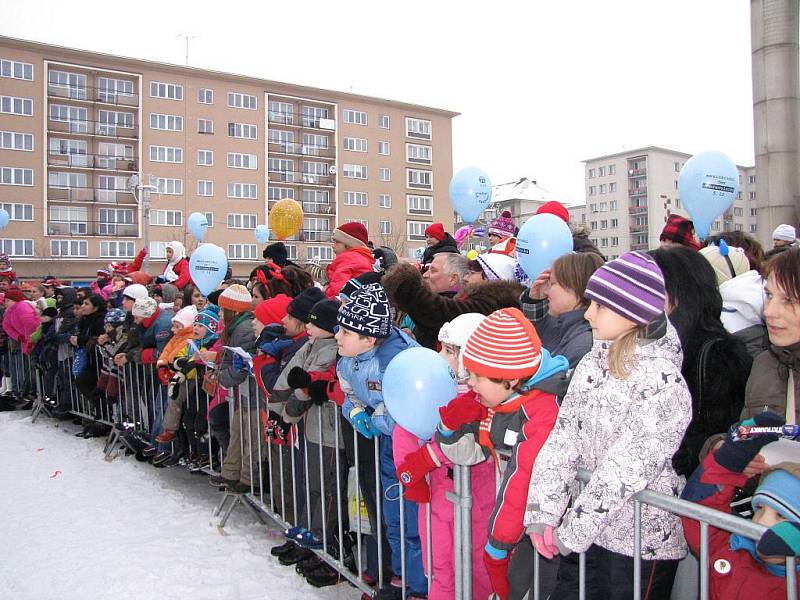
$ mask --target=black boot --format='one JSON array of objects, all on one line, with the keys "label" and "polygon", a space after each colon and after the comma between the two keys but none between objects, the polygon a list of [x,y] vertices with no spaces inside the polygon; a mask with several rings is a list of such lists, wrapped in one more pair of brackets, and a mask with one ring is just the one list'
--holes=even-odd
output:
[{"label": "black boot", "polygon": [[324,563],[320,567],[312,571],[305,575],[307,582],[312,586],[320,588],[338,584],[344,579],[340,575],[335,569]]},{"label": "black boot", "polygon": [[281,545],[272,547],[270,550],[270,554],[273,556],[279,557],[284,555],[288,553],[296,544],[292,541],[288,541]]},{"label": "black boot", "polygon": [[281,565],[287,566],[296,564],[300,561],[314,556],[314,552],[303,548],[297,545],[296,545],[288,552],[278,558]]}]

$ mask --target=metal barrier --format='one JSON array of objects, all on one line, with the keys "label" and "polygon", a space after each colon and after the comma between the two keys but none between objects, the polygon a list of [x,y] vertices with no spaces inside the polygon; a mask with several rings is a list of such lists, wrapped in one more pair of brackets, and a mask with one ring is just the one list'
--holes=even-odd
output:
[{"label": "metal barrier", "polygon": [[[367,443],[340,416],[340,408],[332,403],[311,407],[293,427],[289,444],[280,444],[265,432],[265,422],[272,410],[280,414],[284,406],[265,394],[252,376],[231,391],[225,407],[201,389],[201,378],[198,373],[184,381],[179,403],[194,419],[187,443],[208,457],[209,463],[203,470],[212,476],[231,468],[250,488],[243,493],[224,492],[212,516],[212,523],[223,528],[236,506],[242,505],[262,522],[265,517],[285,528],[300,526],[319,532],[321,546],[312,552],[354,586],[370,595],[386,584],[392,561],[385,548],[384,503],[399,502],[400,580],[404,599],[412,565],[407,564],[406,507],[402,485],[390,490],[381,483],[381,449],[378,437]],[[11,379],[16,390],[27,389],[36,394],[33,418],[55,406],[68,407],[71,414],[112,427],[105,449],[107,458],[122,446],[120,436],[132,429],[148,434],[153,444],[168,409],[167,387],[160,382],[152,365],[127,364],[119,370],[119,397],[113,405],[85,395],[73,383],[73,357],[64,357],[55,373],[55,384],[47,379],[51,374],[37,367],[28,356],[9,353]],[[701,522],[700,599],[709,598],[708,527],[713,527],[757,540],[766,528],[750,521],[670,496],[646,490],[634,495],[634,599],[640,599],[641,567],[641,505],[648,505]],[[473,599],[472,498],[470,467],[453,466],[453,492],[446,494],[454,509],[454,599]],[[430,588],[436,550],[431,541],[430,505],[425,506],[427,581]],[[796,558],[787,558],[786,598],[797,600]],[[586,561],[584,553],[579,556],[579,598],[586,597]],[[376,589],[365,578],[365,561],[370,562],[367,545],[376,563]],[[540,556],[534,552],[533,600],[539,600]],[[227,411],[228,432],[215,428],[217,410]],[[366,503],[370,532],[366,532],[361,510],[362,500]],[[347,484],[350,468],[355,470],[355,483],[350,497]],[[345,436],[353,438],[352,453],[345,451]],[[581,470],[578,481],[586,483],[592,474]],[[353,502],[355,506],[355,523],[349,522]],[[374,461],[374,473],[364,467]],[[55,400],[49,397],[48,390],[54,390]],[[362,481],[367,473],[373,481]],[[368,448],[369,457],[359,454]],[[94,366],[100,374],[100,360]]]}]

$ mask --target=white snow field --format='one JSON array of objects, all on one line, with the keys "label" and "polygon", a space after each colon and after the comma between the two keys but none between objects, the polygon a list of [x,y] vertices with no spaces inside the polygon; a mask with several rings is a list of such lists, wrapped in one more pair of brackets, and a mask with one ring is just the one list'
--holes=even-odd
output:
[{"label": "white snow field", "polygon": [[347,583],[321,589],[312,588],[292,567],[283,567],[269,553],[270,547],[283,542],[276,526],[264,527],[242,508],[235,510],[222,534],[209,520],[220,493],[208,485],[205,476],[193,475],[179,467],[159,469],[125,456],[107,463],[102,456],[103,438],[86,440],[73,436],[78,429],[69,422],[58,424],[45,418],[32,425],[27,412],[0,412],[0,600],[286,600],[305,599],[352,600],[361,594]]}]

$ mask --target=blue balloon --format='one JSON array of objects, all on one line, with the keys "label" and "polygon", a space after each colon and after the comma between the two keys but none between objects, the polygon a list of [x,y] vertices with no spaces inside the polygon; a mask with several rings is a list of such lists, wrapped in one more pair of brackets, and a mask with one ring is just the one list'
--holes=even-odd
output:
[{"label": "blue balloon", "polygon": [[228,260],[222,248],[213,244],[207,243],[199,246],[191,255],[189,262],[191,279],[204,296],[208,296],[212,292],[217,289],[225,278],[228,266]]},{"label": "blue balloon", "polygon": [[270,236],[270,230],[266,225],[262,224],[256,227],[254,231],[256,240],[260,244],[264,244],[268,241]]},{"label": "blue balloon", "polygon": [[8,224],[10,219],[10,216],[8,212],[4,209],[0,208],[0,229],[4,229]]},{"label": "blue balloon", "polygon": [[195,212],[190,214],[187,220],[187,226],[188,230],[198,241],[202,242],[208,229],[208,222],[206,216],[202,213]]},{"label": "blue balloon", "polygon": [[385,405],[390,414],[398,424],[421,439],[427,440],[432,437],[440,420],[438,409],[447,404],[457,395],[457,386],[454,373],[446,361],[433,350],[421,347],[414,347],[401,352],[394,357],[387,367],[382,380],[382,388]]},{"label": "blue balloon", "polygon": [[695,232],[700,239],[704,239],[708,236],[712,223],[729,208],[736,198],[739,186],[739,173],[734,162],[723,153],[716,151],[709,151],[695,155],[685,163],[679,174],[678,187],[681,202],[689,214],[694,224]]},{"label": "blue balloon", "polygon": [[450,181],[449,192],[452,205],[455,211],[460,215],[464,222],[469,223],[476,221],[488,206],[492,196],[492,184],[488,175],[483,171],[474,167],[468,167],[457,172]]},{"label": "blue balloon", "polygon": [[568,225],[560,218],[552,214],[544,213],[530,217],[521,228],[517,236],[516,245],[517,261],[529,279],[533,281],[558,258],[563,255],[573,251],[573,241],[571,232]]}]

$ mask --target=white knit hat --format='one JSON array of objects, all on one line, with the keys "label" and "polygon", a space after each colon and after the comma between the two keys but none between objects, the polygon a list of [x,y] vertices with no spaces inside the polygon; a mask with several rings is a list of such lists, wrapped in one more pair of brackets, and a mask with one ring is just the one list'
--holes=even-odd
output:
[{"label": "white knit hat", "polygon": [[515,281],[515,273],[516,261],[512,258],[504,254],[494,253],[486,253],[478,256],[476,260],[479,262],[485,275],[488,280],[502,280]]},{"label": "white knit hat", "polygon": [[773,231],[772,238],[774,240],[780,240],[784,241],[793,242],[796,240],[796,232],[795,228],[790,225],[786,224],[781,224]]},{"label": "white knit hat", "polygon": [[149,297],[147,289],[144,285],[138,284],[133,284],[124,288],[122,295],[131,299],[136,300],[140,298],[145,298]]},{"label": "white knit hat", "polygon": [[173,322],[178,322],[183,327],[187,327],[192,326],[198,313],[197,309],[194,305],[190,305],[178,311],[172,319]]},{"label": "white knit hat", "polygon": [[144,297],[136,300],[132,309],[132,316],[140,318],[149,318],[153,316],[159,308],[155,300],[149,297]]},{"label": "white knit hat", "polygon": [[459,348],[458,367],[457,379],[462,382],[469,376],[463,365],[463,361],[462,357],[464,348],[468,339],[486,317],[487,316],[479,313],[465,313],[458,316],[451,321],[444,323],[440,329],[438,335],[438,340],[444,344],[450,344]]}]

